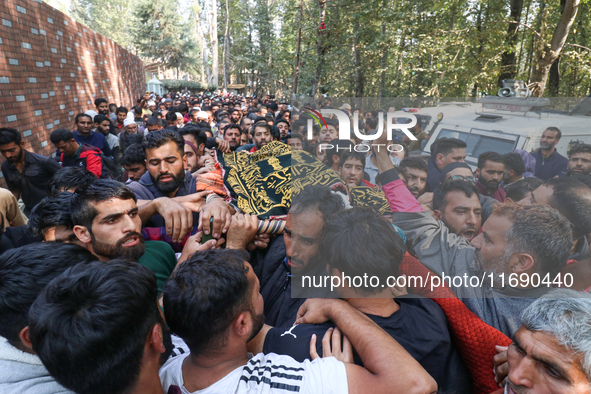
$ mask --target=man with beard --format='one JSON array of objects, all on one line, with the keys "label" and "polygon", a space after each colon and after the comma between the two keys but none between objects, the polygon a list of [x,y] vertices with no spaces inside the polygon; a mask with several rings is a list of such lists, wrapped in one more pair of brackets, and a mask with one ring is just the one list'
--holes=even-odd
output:
[{"label": "man with beard", "polygon": [[398,168],[408,189],[415,198],[418,198],[426,192],[427,186],[427,181],[428,167],[425,161],[419,157],[411,156],[409,157],[405,157],[400,163]]},{"label": "man with beard", "polygon": [[57,161],[45,156],[27,151],[24,147],[25,144],[19,131],[12,128],[0,128],[0,151],[6,159],[0,167],[8,188],[17,199],[22,199],[25,205],[25,214],[28,216],[35,205],[48,195],[47,190],[47,186],[52,176],[62,168]]},{"label": "man with beard", "polygon": [[489,196],[500,202],[504,202],[506,195],[505,191],[499,186],[505,174],[505,165],[502,155],[496,152],[485,152],[479,155],[476,173],[478,179],[476,183],[476,188],[481,195]]},{"label": "man with beard", "polygon": [[300,363],[288,356],[260,353],[249,359],[246,344],[260,332],[264,322],[264,304],[258,279],[249,263],[247,253],[231,250],[213,250],[194,255],[177,270],[165,287],[163,301],[166,320],[172,332],[182,338],[190,351],[171,357],[160,370],[162,388],[168,393],[171,386],[183,387],[185,393],[201,392],[222,393],[283,393],[287,392],[316,393],[429,393],[437,390],[437,386],[427,372],[391,337],[365,316],[342,300],[310,300],[299,310],[299,323],[323,323],[330,319],[343,331],[363,361],[365,368],[330,357]]},{"label": "man with beard", "polygon": [[[29,337],[33,348],[54,379],[64,387],[77,393],[96,394],[100,393],[121,394],[163,394],[158,374],[158,370],[171,352],[172,342],[158,304],[155,277],[149,270],[134,262],[119,260],[106,262],[94,262],[79,264],[70,268],[55,278],[41,293],[30,309]],[[168,393],[181,393],[177,387]]]},{"label": "man with beard", "polygon": [[90,115],[83,113],[79,113],[75,118],[75,124],[77,129],[73,131],[73,135],[76,142],[92,146],[98,148],[105,156],[111,157],[112,153],[109,145],[103,134],[92,131],[94,123],[93,119]]},{"label": "man with beard", "polygon": [[[136,261],[148,268],[156,275],[158,286],[158,291],[161,292],[165,282],[178,264],[173,249],[169,244],[159,241],[151,241],[145,242],[141,233],[142,221],[134,193],[129,188],[118,182],[110,180],[99,180],[85,187],[78,188],[70,200],[70,209],[74,226],[73,231],[79,241],[102,261],[120,258]],[[186,260],[191,254],[200,248],[210,247],[211,241],[201,246],[197,241],[195,235],[187,240],[183,249],[179,262]]]},{"label": "man with beard", "polygon": [[442,221],[449,230],[449,232],[465,238],[466,240],[471,241],[477,234],[481,226],[481,216],[482,210],[477,191],[474,185],[463,180],[444,180],[438,187],[433,194],[433,215],[435,219]]},{"label": "man with beard", "polygon": [[99,114],[94,117],[95,130],[92,131],[100,133],[105,136],[115,160],[118,161],[120,153],[120,142],[118,137],[110,133],[111,123],[108,117],[104,115]]},{"label": "man with beard", "polygon": [[103,115],[108,116],[109,114],[109,105],[107,99],[103,98],[96,98],[94,102],[96,109],[97,113]]},{"label": "man with beard", "polygon": [[[411,241],[413,249],[422,264],[439,276],[469,278],[459,283],[447,283],[468,308],[485,322],[511,338],[520,326],[519,315],[532,301],[550,290],[552,282],[565,265],[572,246],[572,233],[569,221],[552,208],[538,205],[521,205],[513,203],[497,204],[479,234],[470,241],[449,232],[446,226],[436,220],[421,207],[400,179],[386,152],[376,152],[383,190],[394,214],[393,221]],[[508,279],[512,273],[514,277],[536,277],[550,279],[545,284],[534,287],[531,281],[520,281],[509,283]],[[469,283],[470,277],[478,277],[478,287]],[[378,138],[375,143],[385,143],[386,138]]]},{"label": "man with beard", "polygon": [[525,163],[523,159],[519,153],[510,152],[502,156],[505,166],[505,173],[503,177],[503,182],[504,184],[503,189],[506,189],[510,185],[524,178],[525,167]]},{"label": "man with beard", "polygon": [[253,127],[253,139],[255,146],[249,152],[253,153],[260,149],[265,145],[273,140],[272,132],[271,127],[268,123],[262,121],[256,123]]},{"label": "man with beard", "polygon": [[185,236],[199,223],[199,227],[207,235],[210,230],[210,218],[214,218],[212,233],[214,238],[218,238],[229,228],[231,215],[236,211],[223,200],[213,195],[208,198],[206,205],[203,197],[211,192],[196,192],[196,180],[189,171],[184,170],[187,166],[187,159],[184,153],[185,141],[179,133],[171,130],[163,129],[148,134],[144,139],[143,146],[146,158],[147,171],[138,182],[131,182],[128,186],[135,194],[142,212],[142,217],[150,218],[144,224],[148,227],[162,227],[166,226],[168,235],[176,242],[182,242]]},{"label": "man with beard", "polygon": [[240,122],[241,116],[241,111],[237,109],[234,109],[230,111],[230,120],[231,120],[233,124],[237,124]]},{"label": "man with beard", "polygon": [[536,159],[535,172],[535,176],[545,181],[554,177],[562,177],[567,175],[568,159],[558,153],[555,147],[558,144],[561,137],[561,131],[556,127],[548,127],[543,133],[540,140],[540,149],[532,153],[532,156]]},{"label": "man with beard", "polygon": [[241,131],[240,127],[236,124],[230,124],[226,125],[223,130],[223,140],[228,141],[231,151],[235,151],[240,145],[240,141]]},{"label": "man with beard", "polygon": [[187,159],[187,166],[184,168],[192,174],[201,168],[200,161],[201,157],[204,155],[204,151],[207,140],[205,133],[195,126],[191,125],[186,125],[179,130],[180,135],[184,138],[185,142],[184,152]]},{"label": "man with beard", "polygon": [[587,176],[591,174],[591,145],[582,143],[579,143],[571,148],[569,152],[569,157],[568,170],[569,176],[578,175],[587,175]]},{"label": "man with beard", "polygon": [[522,326],[514,335],[512,344],[501,354],[495,356],[495,372],[497,382],[505,381],[505,388],[494,392],[493,394],[555,393],[588,394],[591,383],[591,371],[589,366],[591,339],[588,331],[591,324],[591,296],[587,293],[564,289],[556,289],[544,297],[533,302],[524,312],[521,318]]},{"label": "man with beard", "polygon": [[[365,155],[362,153],[354,151],[344,151],[340,158],[339,169],[339,175],[341,178],[349,188],[361,186],[363,180],[365,164]],[[374,185],[365,183],[370,187]]]}]

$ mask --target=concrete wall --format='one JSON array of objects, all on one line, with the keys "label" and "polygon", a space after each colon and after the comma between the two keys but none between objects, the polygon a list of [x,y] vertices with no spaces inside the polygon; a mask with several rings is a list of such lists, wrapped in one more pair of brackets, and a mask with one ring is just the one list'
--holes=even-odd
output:
[{"label": "concrete wall", "polygon": [[28,150],[47,155],[53,152],[54,148],[49,140],[50,133],[57,128],[73,129],[73,121],[76,114],[94,108],[94,99],[102,97],[119,105],[131,106],[145,91],[145,77],[141,60],[109,39],[96,33],[39,0],[1,0],[0,8],[0,127],[13,127],[22,132]]}]

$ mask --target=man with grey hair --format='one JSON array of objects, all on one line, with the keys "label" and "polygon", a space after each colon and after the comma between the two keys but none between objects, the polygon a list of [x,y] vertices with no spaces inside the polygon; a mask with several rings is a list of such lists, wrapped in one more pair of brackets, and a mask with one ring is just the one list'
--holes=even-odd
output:
[{"label": "man with grey hair", "polygon": [[505,388],[493,394],[550,393],[589,394],[591,387],[591,294],[565,289],[555,289],[545,296],[533,302],[524,312],[521,319],[522,325],[513,337],[513,342],[504,353],[495,357],[495,370],[497,382],[506,378]]},{"label": "man with grey hair", "polygon": [[[394,213],[393,222],[402,229],[409,240],[420,262],[437,275],[431,278],[428,286],[434,287],[446,283],[470,310],[487,323],[510,337],[519,329],[521,312],[536,299],[550,291],[559,273],[566,264],[572,245],[572,234],[569,221],[552,208],[540,205],[523,205],[508,203],[496,205],[478,235],[470,241],[451,233],[445,225],[424,211],[399,177],[385,150],[380,150],[376,155],[382,188]],[[374,144],[384,143],[378,139]]]}]

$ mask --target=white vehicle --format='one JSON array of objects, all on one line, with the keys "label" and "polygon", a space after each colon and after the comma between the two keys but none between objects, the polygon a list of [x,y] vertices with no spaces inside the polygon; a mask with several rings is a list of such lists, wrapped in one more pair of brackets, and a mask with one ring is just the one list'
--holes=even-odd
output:
[{"label": "white vehicle", "polygon": [[476,166],[478,156],[485,151],[493,151],[504,154],[519,148],[531,152],[538,149],[541,135],[549,127],[556,127],[561,130],[562,136],[556,148],[559,153],[565,157],[572,146],[580,142],[591,143],[591,117],[585,115],[589,109],[585,100],[570,111],[560,111],[545,109],[550,104],[550,100],[536,98],[496,97],[484,97],[475,103],[465,102],[440,103],[435,107],[425,108],[416,110],[416,115],[423,115],[431,120],[424,130],[431,136],[421,151],[421,155],[430,155],[431,147],[436,140],[445,137],[462,139],[467,145],[466,151],[467,155],[466,162],[472,166]]}]

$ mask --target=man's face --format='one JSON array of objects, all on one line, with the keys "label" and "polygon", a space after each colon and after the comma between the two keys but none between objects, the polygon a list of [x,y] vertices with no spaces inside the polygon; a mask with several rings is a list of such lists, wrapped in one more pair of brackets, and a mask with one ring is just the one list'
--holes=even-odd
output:
[{"label": "man's face", "polygon": [[137,132],[137,125],[136,123],[132,123],[125,127],[128,133],[132,134],[136,134]]},{"label": "man's face", "polygon": [[178,148],[175,142],[171,141],[158,148],[150,149],[146,149],[146,166],[155,187],[162,193],[166,195],[171,195],[176,192],[185,179],[185,168],[187,164],[184,152],[179,152]]},{"label": "man's face", "polygon": [[298,138],[289,138],[287,142],[288,146],[289,144],[293,150],[302,150],[303,148],[302,141]]},{"label": "man's face", "polygon": [[245,145],[249,143],[248,139],[248,135],[244,133],[241,133],[240,138],[240,146]]},{"label": "man's face", "polygon": [[339,170],[339,174],[348,187],[360,186],[363,178],[364,171],[364,167],[362,162],[356,158],[348,158],[342,165]]},{"label": "man's face", "polygon": [[167,110],[173,106],[173,105],[172,101],[166,101],[165,104],[165,109]]},{"label": "man's face", "polygon": [[296,214],[288,213],[285,226],[284,239],[288,261],[290,267],[293,274],[300,275],[306,272],[311,268],[309,264],[318,253],[320,238],[324,224],[323,214],[315,208],[304,208],[304,210]]},{"label": "man's face", "polygon": [[333,140],[338,138],[338,132],[334,126],[332,125],[328,125],[328,128],[324,127],[320,129],[319,136],[319,141],[324,142],[329,142]]},{"label": "man's face", "polygon": [[328,144],[324,143],[320,143],[316,148],[316,158],[322,162],[322,163],[327,164],[328,162],[326,151]]},{"label": "man's face", "polygon": [[242,120],[242,125],[241,127],[243,131],[248,132],[253,123],[254,122],[250,119],[248,118],[244,118],[246,119]]},{"label": "man's face", "polygon": [[96,127],[98,132],[102,133],[104,135],[108,135],[110,130],[110,121],[106,120],[105,120],[100,123],[95,123]]},{"label": "man's face", "polygon": [[117,112],[116,117],[117,115],[117,120],[118,124],[123,124],[127,116],[127,113],[123,112]]},{"label": "man's face", "polygon": [[252,266],[247,262],[245,260],[244,265],[249,269],[246,275],[252,290],[251,295],[251,308],[250,312],[252,317],[253,325],[247,342],[253,339],[257,335],[264,325],[264,303],[263,298],[260,292],[260,283],[258,277],[254,273]]},{"label": "man's face", "polygon": [[545,130],[542,135],[540,141],[540,148],[543,150],[550,150],[560,141],[557,138],[558,133],[556,131],[546,130]]},{"label": "man's face", "polygon": [[590,384],[584,372],[580,369],[581,357],[571,349],[561,345],[554,336],[542,331],[531,331],[522,326],[514,335],[513,343],[509,347],[507,351],[509,370],[507,382],[507,393],[514,394],[534,393],[539,394],[588,394]]},{"label": "man's face", "polygon": [[476,169],[479,181],[486,189],[492,191],[498,189],[500,183],[503,179],[505,172],[505,167],[504,163],[499,163],[487,160],[484,165],[482,169]]},{"label": "man's face", "polygon": [[108,115],[109,113],[109,107],[107,102],[102,102],[96,107],[97,111],[99,114]]},{"label": "man's face", "polygon": [[475,237],[481,226],[481,205],[477,195],[473,194],[471,197],[467,197],[462,191],[452,191],[447,194],[446,198],[448,202],[443,211],[435,210],[435,214],[448,228],[450,232],[463,237],[470,241]]},{"label": "man's face", "polygon": [[580,152],[582,153],[576,153],[572,154],[569,160],[568,167],[568,171],[570,175],[577,175],[581,174],[588,175],[591,173],[591,153]]},{"label": "man's face", "polygon": [[138,213],[137,205],[133,199],[125,200],[115,198],[110,200],[99,202],[94,206],[98,213],[93,221],[91,232],[90,230],[92,250],[94,254],[101,258],[113,259],[116,258],[124,258],[136,261],[144,254],[145,250],[144,240],[141,234],[141,229],[142,223]]},{"label": "man's face", "polygon": [[91,118],[86,116],[84,116],[79,118],[77,124],[76,124],[78,132],[83,135],[88,135],[91,131],[93,127],[93,122]]},{"label": "man's face", "polygon": [[231,128],[224,131],[224,140],[228,141],[231,149],[233,151],[240,146],[240,136],[241,134],[239,130],[235,128]]},{"label": "man's face", "polygon": [[552,198],[554,192],[554,188],[550,186],[541,185],[531,193],[529,197],[525,197],[525,198],[519,201],[519,203],[524,204],[538,204],[548,206],[550,206],[550,201]]},{"label": "man's face", "polygon": [[65,142],[61,141],[53,145],[61,152],[62,152],[67,156],[71,156],[75,154],[77,149],[78,149],[78,145],[75,141],[73,138],[70,142]]},{"label": "man's face", "polygon": [[4,145],[0,145],[0,151],[5,158],[9,161],[14,163],[20,161],[24,153],[22,147],[13,142]]},{"label": "man's face", "polygon": [[288,135],[289,129],[288,125],[284,122],[281,122],[277,124],[277,128],[278,128],[280,132],[280,135],[282,138]]},{"label": "man's face", "polygon": [[441,170],[447,165],[453,162],[465,162],[466,152],[465,148],[453,148],[451,152],[445,156],[442,154],[438,154],[436,160],[438,168]]},{"label": "man's face", "polygon": [[409,167],[404,167],[404,181],[407,187],[411,193],[416,198],[425,193],[427,185],[427,173],[420,169]]},{"label": "man's face", "polygon": [[146,167],[145,163],[132,163],[134,164],[124,166],[125,169],[128,173],[128,178],[132,180],[133,181],[139,181],[141,177],[146,171]]},{"label": "man's face", "polygon": [[240,113],[239,111],[235,111],[231,113],[230,118],[231,119],[233,123],[237,124],[240,120]]},{"label": "man's face", "polygon": [[[199,161],[199,157],[203,154],[203,150],[195,152],[189,144],[185,144],[184,152],[187,162],[185,169],[192,173],[196,171],[200,168]],[[192,134],[188,134],[183,136],[184,140],[191,142],[194,146],[199,148],[204,148],[203,143],[201,147],[199,147],[197,142]]]},{"label": "man's face", "polygon": [[455,168],[454,170],[450,171],[446,174],[446,179],[460,179],[473,183],[475,183],[474,179],[474,175],[472,171],[470,169],[466,168],[458,167],[460,168]]},{"label": "man's face", "polygon": [[262,127],[256,127],[254,131],[254,142],[257,148],[257,150],[262,148],[265,145],[270,142],[271,142],[272,138],[271,134],[266,128]]},{"label": "man's face", "polygon": [[498,280],[501,273],[510,274],[510,263],[511,255],[507,248],[505,240],[505,235],[511,229],[512,221],[508,217],[492,214],[486,221],[482,228],[482,232],[471,241],[471,245],[476,248],[475,260],[473,263],[473,269],[485,273],[494,273],[494,278]]}]

